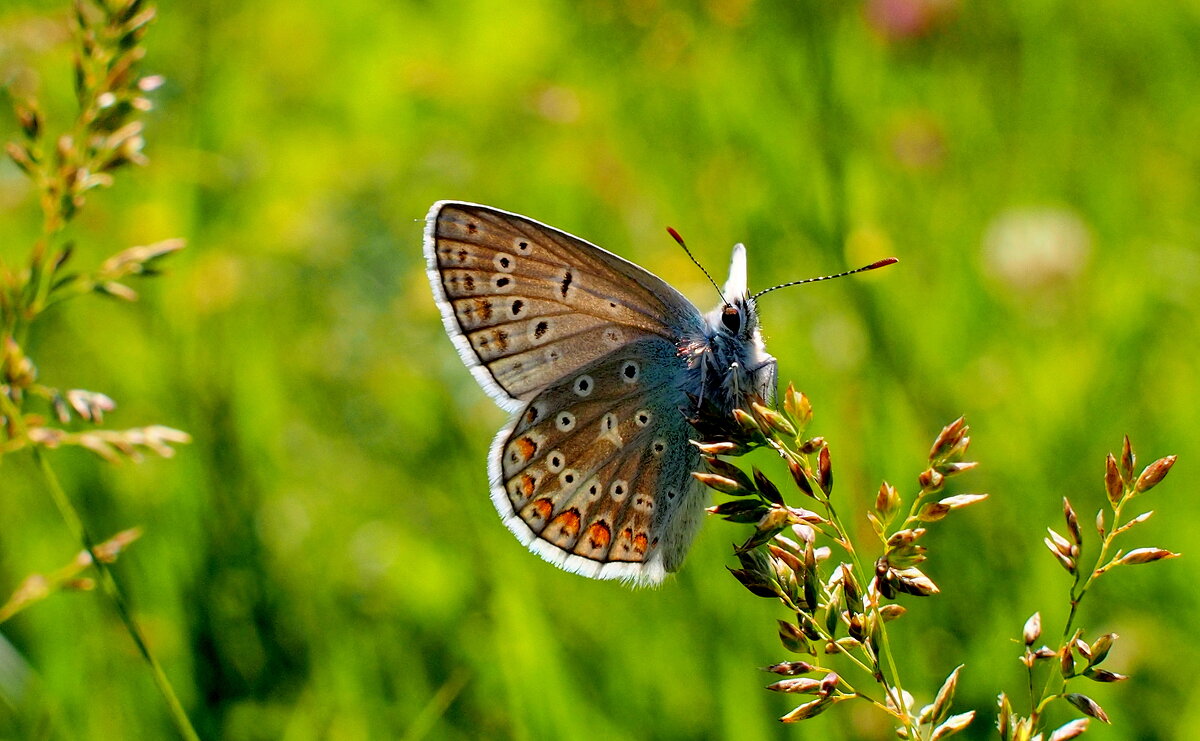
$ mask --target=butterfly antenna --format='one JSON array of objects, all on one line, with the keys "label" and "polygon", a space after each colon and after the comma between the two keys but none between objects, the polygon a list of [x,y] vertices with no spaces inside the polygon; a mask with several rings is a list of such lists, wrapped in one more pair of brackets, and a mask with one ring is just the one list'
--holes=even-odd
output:
[{"label": "butterfly antenna", "polygon": [[783,288],[803,284],[816,282],[843,277],[858,273],[876,269],[897,263],[898,259],[894,257],[889,257],[875,262],[871,264],[836,274],[783,283],[761,291],[753,295],[751,299],[756,299],[763,294]]},{"label": "butterfly antenna", "polygon": [[671,237],[680,245],[691,260],[703,273],[714,287],[721,299],[722,305],[728,304],[719,286],[708,272],[694,256],[690,251],[680,234],[673,228],[668,226],[667,230]]}]

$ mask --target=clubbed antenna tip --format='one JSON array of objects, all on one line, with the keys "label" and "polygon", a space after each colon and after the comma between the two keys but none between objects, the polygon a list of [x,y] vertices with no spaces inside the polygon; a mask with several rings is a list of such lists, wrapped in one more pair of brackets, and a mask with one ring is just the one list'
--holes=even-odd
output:
[{"label": "clubbed antenna tip", "polygon": [[868,265],[835,274],[789,282],[777,285],[754,294],[753,299],[756,299],[766,293],[783,288],[798,285],[822,281],[843,277],[887,266],[898,262],[898,258],[893,257],[889,257],[877,261]]}]

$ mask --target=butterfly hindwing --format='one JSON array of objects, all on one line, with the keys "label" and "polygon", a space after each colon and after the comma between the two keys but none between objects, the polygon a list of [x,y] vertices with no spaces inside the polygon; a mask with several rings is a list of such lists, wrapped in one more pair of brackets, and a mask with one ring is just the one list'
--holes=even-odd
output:
[{"label": "butterfly hindwing", "polygon": [[490,463],[494,501],[510,529],[535,552],[558,566],[595,578],[618,578],[652,585],[679,566],[706,499],[690,474],[698,464],[698,452],[688,441],[690,428],[679,408],[687,401],[675,382],[680,361],[673,343],[654,336],[635,341],[563,378],[535,396],[498,436],[492,447]]},{"label": "butterfly hindwing", "polygon": [[514,411],[550,384],[643,337],[657,336],[674,343],[684,332],[696,332],[703,322],[698,310],[670,286],[643,269],[574,236],[523,217],[488,207],[458,202],[440,202],[432,208],[427,219],[425,247],[429,276],[447,328],[461,355],[485,389],[504,407]]}]

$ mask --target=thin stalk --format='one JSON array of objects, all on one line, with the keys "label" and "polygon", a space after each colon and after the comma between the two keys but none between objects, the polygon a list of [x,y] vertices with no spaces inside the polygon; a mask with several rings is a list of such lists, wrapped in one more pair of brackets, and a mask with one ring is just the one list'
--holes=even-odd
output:
[{"label": "thin stalk", "polygon": [[150,668],[156,684],[166,703],[173,721],[182,738],[188,741],[199,741],[199,737],[192,725],[163,669],[151,651],[125,597],[107,564],[96,556],[95,542],[61,485],[54,471],[41,448],[34,446],[33,454],[54,501],[69,528],[84,546],[96,568],[102,588],[114,606],[138,650]]},{"label": "thin stalk", "polygon": [[[879,646],[891,680],[882,682],[885,693],[891,695],[896,707],[902,709],[898,717],[909,731],[911,738],[919,738],[919,732],[911,717],[903,700],[904,692],[897,663],[896,664],[883,618],[878,609],[878,605],[872,605],[879,642]],[[853,548],[847,531],[831,501],[826,497],[822,500],[828,512],[849,557],[856,576],[860,584],[867,584],[865,573],[857,553]],[[864,650],[869,652],[877,668],[879,655],[870,651],[870,636],[863,642]]]},{"label": "thin stalk", "polygon": [[[1060,651],[1071,651],[1068,641],[1072,640],[1072,632],[1081,602],[1097,576],[1097,572],[1106,561],[1121,522],[1121,512],[1130,497],[1130,488],[1125,486],[1121,497],[1113,507],[1113,524],[1102,540],[1101,545],[1093,564],[1084,578],[1082,569],[1077,566],[1069,593],[1070,610],[1064,626]],[[1054,670],[1050,671],[1039,695],[1033,693],[1033,673],[1030,669],[1031,719],[1036,726],[1042,712],[1050,702],[1061,696],[1069,678]]]},{"label": "thin stalk", "polygon": [[[83,546],[97,571],[101,588],[112,603],[138,650],[150,668],[156,684],[166,703],[173,721],[181,737],[187,741],[199,741],[199,737],[187,716],[169,680],[145,640],[143,632],[133,615],[126,599],[107,564],[96,555],[96,543],[62,486],[57,476],[41,448],[34,444],[32,451],[36,463],[54,502],[71,532]],[[7,394],[0,394],[0,400],[4,413],[22,437],[26,437],[27,430],[21,412]]]},{"label": "thin stalk", "polygon": [[[903,722],[913,738],[919,738],[918,728],[910,723],[912,719],[903,700],[903,689],[897,664],[891,649],[884,621],[876,605],[872,606],[880,642],[880,647],[890,675],[891,683],[884,681],[879,683],[883,685],[884,692],[890,696],[896,707],[902,710],[895,716]],[[856,577],[860,584],[868,584],[863,567],[848,532],[829,497],[824,496],[818,500],[826,509],[840,541],[849,558]],[[802,464],[805,469],[809,470],[809,463],[806,457],[788,447],[786,443],[777,440],[773,434],[769,439],[773,446],[786,461],[794,460]],[[863,643],[864,648],[875,667],[869,668],[850,655],[846,653],[867,672],[878,679],[881,669],[878,664],[878,656],[870,650],[870,643],[869,639]]]},{"label": "thin stalk", "polygon": [[1121,512],[1130,497],[1131,490],[1125,486],[1121,497],[1113,508],[1113,523],[1103,540],[1095,561],[1086,578],[1080,583],[1080,571],[1077,575],[1070,591],[1070,611],[1064,628],[1063,639],[1067,640],[1070,636],[1079,605],[1086,593],[1097,576],[1097,572],[1106,561],[1113,541],[1121,524]]},{"label": "thin stalk", "polygon": [[[845,678],[840,678],[840,682],[845,685],[858,697],[871,703],[890,715],[903,722],[906,720],[899,713],[878,700],[862,693],[854,687]],[[810,614],[796,610],[796,615],[813,627],[824,640],[833,641],[832,636],[826,631],[824,626]],[[838,654],[843,656],[865,673],[874,677],[876,673],[875,668],[869,665],[848,651],[842,651]],[[892,697],[895,707],[900,708],[904,707],[902,702],[898,702],[899,698]],[[889,688],[884,687],[885,694],[890,694]]]}]

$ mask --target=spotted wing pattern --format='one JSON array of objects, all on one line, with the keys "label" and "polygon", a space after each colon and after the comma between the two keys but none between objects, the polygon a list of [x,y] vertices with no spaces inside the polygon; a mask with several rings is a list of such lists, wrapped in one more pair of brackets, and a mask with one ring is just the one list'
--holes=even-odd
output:
[{"label": "spotted wing pattern", "polygon": [[526,218],[484,206],[458,202],[438,202],[427,217],[425,247],[427,271],[447,329],[463,359],[486,391],[502,406],[514,412],[553,383],[643,337],[657,337],[676,344],[683,334],[700,333],[703,321],[699,311],[668,284],[643,269],[581,239]]},{"label": "spotted wing pattern", "polygon": [[533,398],[496,437],[490,456],[493,501],[510,529],[535,552],[559,567],[594,578],[618,578],[642,584],[655,584],[680,565],[700,519],[707,496],[690,475],[700,462],[697,451],[688,441],[690,428],[680,410],[687,397],[675,386],[681,361],[672,342],[652,335],[624,346],[560,379]]}]

